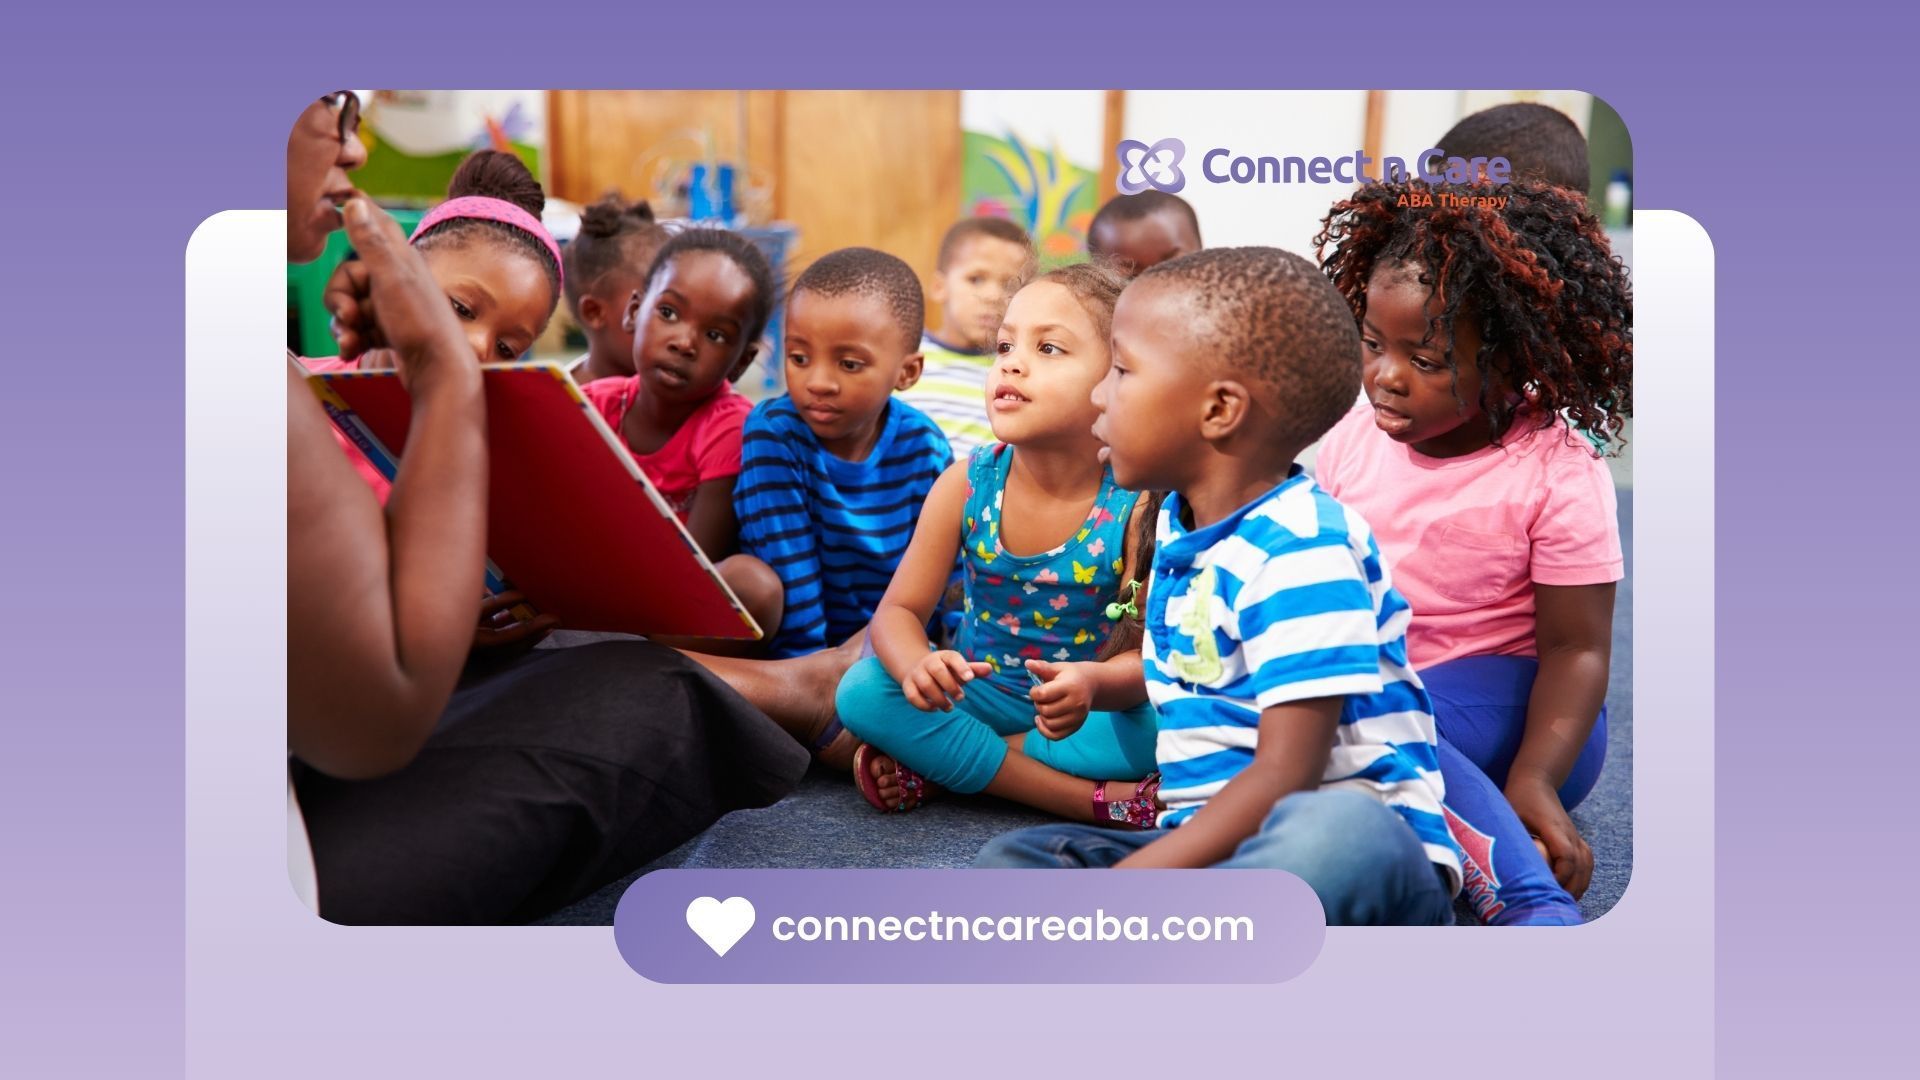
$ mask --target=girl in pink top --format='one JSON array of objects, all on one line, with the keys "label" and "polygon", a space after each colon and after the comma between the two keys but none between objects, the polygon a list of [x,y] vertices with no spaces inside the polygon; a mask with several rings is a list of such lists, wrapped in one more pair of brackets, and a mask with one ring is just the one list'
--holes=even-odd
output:
[{"label": "girl in pink top", "polygon": [[1326,271],[1353,306],[1363,337],[1366,398],[1324,440],[1316,463],[1320,485],[1366,518],[1413,612],[1407,651],[1434,701],[1449,824],[1468,857],[1466,894],[1483,922],[1576,924],[1593,857],[1567,812],[1591,790],[1602,766],[1615,587],[1624,573],[1614,488],[1599,450],[1617,442],[1631,407],[1631,295],[1626,273],[1582,199],[1560,187],[1523,180],[1432,189],[1421,183],[1369,184],[1331,211],[1317,240]]},{"label": "girl in pink top", "polygon": [[[751,365],[777,296],[771,264],[750,239],[731,231],[695,227],[674,235],[661,247],[650,268],[644,292],[636,290],[628,301],[623,324],[633,335],[633,376],[598,379],[585,385],[582,392],[620,437],[637,464],[681,517],[691,535],[763,628],[778,627],[783,613],[784,586],[769,567],[755,559],[734,556],[739,532],[733,506],[733,490],[741,469],[742,428],[753,405],[732,387]],[[713,651],[726,646],[706,641],[700,647]]]},{"label": "girl in pink top", "polygon": [[772,310],[776,290],[770,263],[751,241],[735,232],[691,228],[672,237],[655,256],[644,293],[636,290],[629,300],[623,322],[633,332],[633,376],[595,380],[583,391],[628,447],[636,462],[678,512],[708,556],[718,559],[731,553],[737,542],[731,490],[740,470],[741,429],[752,405],[731,386],[750,366]]}]

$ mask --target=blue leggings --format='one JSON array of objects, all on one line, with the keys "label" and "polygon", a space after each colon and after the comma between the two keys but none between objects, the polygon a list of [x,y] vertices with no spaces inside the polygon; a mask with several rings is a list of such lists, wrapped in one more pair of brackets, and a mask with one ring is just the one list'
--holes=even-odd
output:
[{"label": "blue leggings", "polygon": [[[1432,699],[1438,734],[1438,755],[1446,790],[1445,808],[1451,831],[1465,853],[1465,894],[1479,919],[1491,925],[1545,924],[1574,925],[1583,921],[1577,903],[1558,883],[1502,791],[1524,733],[1528,703],[1539,664],[1534,657],[1472,656],[1422,669],[1420,676]],[[1569,811],[1591,791],[1605,762],[1606,712],[1603,706],[1587,743],[1558,794]]]},{"label": "blue leggings", "polygon": [[1003,737],[1026,732],[1022,753],[1062,773],[1096,780],[1138,780],[1154,770],[1157,729],[1154,710],[1146,703],[1123,712],[1093,711],[1078,730],[1063,740],[1049,740],[1035,729],[1032,703],[978,679],[967,684],[964,698],[950,711],[922,711],[911,704],[876,656],[856,662],[839,683],[836,703],[841,722],[859,738],[880,748],[899,762],[949,790],[968,794],[983,791],[999,770],[1009,750]]}]

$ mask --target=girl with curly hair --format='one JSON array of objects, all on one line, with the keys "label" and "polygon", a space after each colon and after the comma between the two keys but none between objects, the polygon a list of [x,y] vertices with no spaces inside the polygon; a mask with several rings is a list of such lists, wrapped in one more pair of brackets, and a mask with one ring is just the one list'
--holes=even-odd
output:
[{"label": "girl with curly hair", "polygon": [[[1631,293],[1626,270],[1578,194],[1535,180],[1501,184],[1370,183],[1331,209],[1316,240],[1323,267],[1353,309],[1364,345],[1364,399],[1325,437],[1316,464],[1321,485],[1368,521],[1413,612],[1406,647],[1433,700],[1449,825],[1468,858],[1465,893],[1483,922],[1568,924],[1582,921],[1576,901],[1592,877],[1592,853],[1568,815],[1597,781],[1606,749],[1605,707],[1615,589],[1624,569],[1613,484],[1601,455],[1619,444],[1631,407]],[[1469,199],[1427,199],[1444,191]]]}]

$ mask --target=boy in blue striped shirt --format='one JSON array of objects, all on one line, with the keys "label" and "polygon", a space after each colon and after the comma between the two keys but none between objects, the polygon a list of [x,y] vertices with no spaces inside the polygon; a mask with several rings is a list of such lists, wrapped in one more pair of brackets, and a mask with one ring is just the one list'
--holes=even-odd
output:
[{"label": "boy in blue striped shirt", "polygon": [[1442,924],[1451,920],[1451,897],[1460,888],[1460,857],[1445,823],[1430,701],[1406,656],[1408,613],[1365,522],[1317,487],[1293,461],[1351,408],[1361,381],[1361,350],[1350,307],[1312,263],[1275,248],[1209,249],[1144,272],[1122,296],[1113,320],[1114,366],[1094,397],[1104,415],[1095,427],[1122,487],[1167,490],[1144,605],[1143,670],[1159,719],[1160,813],[1154,830],[1121,832],[1080,825],[1047,826],[1001,837],[983,850],[976,866],[1250,867],[1288,869],[1316,889],[1331,924]]},{"label": "boy in blue striped shirt", "polygon": [[800,656],[842,644],[865,628],[911,538],[927,493],[952,459],[946,436],[923,413],[891,395],[912,386],[921,372],[920,334],[925,304],[916,274],[899,258],[869,248],[847,248],[822,256],[799,276],[788,299],[785,370],[789,394],[759,404],[744,424],[741,472],[733,494],[742,553],[767,563],[784,585],[784,610],[767,650],[773,658]]}]

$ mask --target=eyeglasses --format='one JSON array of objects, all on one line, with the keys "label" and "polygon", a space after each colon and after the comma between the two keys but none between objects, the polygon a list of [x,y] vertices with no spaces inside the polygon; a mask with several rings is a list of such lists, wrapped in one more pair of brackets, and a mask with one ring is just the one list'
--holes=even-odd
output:
[{"label": "eyeglasses", "polygon": [[338,137],[343,144],[357,135],[360,122],[361,103],[355,92],[343,90],[324,96],[320,100],[330,108],[335,109],[338,115]]}]

